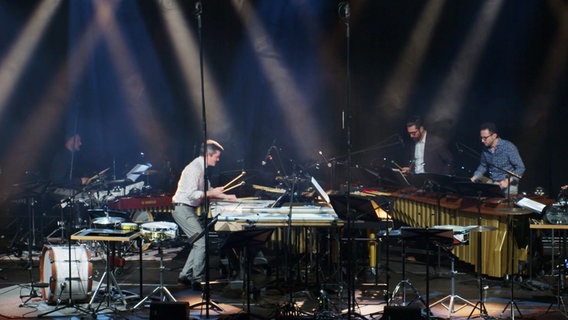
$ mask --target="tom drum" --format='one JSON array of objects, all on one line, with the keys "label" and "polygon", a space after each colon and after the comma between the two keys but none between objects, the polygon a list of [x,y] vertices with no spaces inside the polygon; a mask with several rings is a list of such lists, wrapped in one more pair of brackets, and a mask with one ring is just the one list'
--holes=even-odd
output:
[{"label": "tom drum", "polygon": [[140,229],[142,236],[150,241],[162,241],[174,239],[178,236],[178,226],[176,223],[159,221],[160,222],[151,222],[142,224]]}]

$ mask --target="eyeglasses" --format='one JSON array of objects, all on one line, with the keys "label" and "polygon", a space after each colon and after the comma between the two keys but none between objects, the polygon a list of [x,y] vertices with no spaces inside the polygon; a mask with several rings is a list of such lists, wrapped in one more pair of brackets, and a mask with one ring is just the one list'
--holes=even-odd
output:
[{"label": "eyeglasses", "polygon": [[480,137],[482,141],[484,141],[491,137],[492,136],[494,135],[492,134],[491,134],[487,136],[482,136]]},{"label": "eyeglasses", "polygon": [[420,132],[417,130],[415,131],[409,131],[408,134],[412,136],[417,134]]}]

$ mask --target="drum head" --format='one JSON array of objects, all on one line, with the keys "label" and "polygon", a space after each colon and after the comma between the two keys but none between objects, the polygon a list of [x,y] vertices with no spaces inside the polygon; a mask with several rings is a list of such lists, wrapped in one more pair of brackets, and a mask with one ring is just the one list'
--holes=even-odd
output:
[{"label": "drum head", "polygon": [[107,228],[111,227],[113,228],[119,226],[124,220],[123,218],[115,217],[101,217],[99,218],[93,219],[92,224],[97,227]]},{"label": "drum head", "polygon": [[95,219],[101,217],[107,217],[107,212],[109,217],[118,217],[123,219],[123,221],[127,220],[129,217],[129,213],[125,211],[105,209],[88,209],[88,212],[91,219]]},{"label": "drum head", "polygon": [[163,222],[151,222],[142,224],[140,228],[143,237],[151,241],[160,241],[171,240],[176,238],[178,233],[178,228],[177,224],[170,222]]}]

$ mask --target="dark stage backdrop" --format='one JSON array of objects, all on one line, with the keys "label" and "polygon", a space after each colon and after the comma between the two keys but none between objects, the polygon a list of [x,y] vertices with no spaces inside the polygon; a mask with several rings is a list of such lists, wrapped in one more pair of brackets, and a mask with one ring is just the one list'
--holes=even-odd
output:
[{"label": "dark stage backdrop", "polygon": [[[300,170],[316,176],[326,187],[337,188],[346,180],[347,124],[350,131],[354,183],[373,186],[377,183],[370,172],[393,161],[404,163],[401,136],[409,146],[404,124],[409,115],[424,115],[430,130],[445,136],[456,158],[456,175],[470,176],[479,160],[462,146],[480,151],[479,126],[482,121],[496,121],[503,137],[516,143],[527,168],[520,190],[530,193],[540,185],[554,196],[561,185],[568,183],[568,170],[566,166],[567,112],[568,3],[562,0],[380,1],[333,1],[273,0],[267,1],[203,0],[201,15],[196,14],[196,1],[157,0],[153,1],[5,1],[0,1],[0,162],[3,193],[9,192],[13,183],[45,179],[54,152],[62,145],[65,134],[77,131],[84,137],[81,158],[84,175],[110,167],[113,178],[120,178],[136,163],[149,162],[162,174],[151,183],[156,187],[171,190],[182,167],[194,157],[204,136],[200,79],[200,38],[202,44],[207,137],[219,140],[227,149],[214,173],[215,181],[227,180],[246,169],[250,184],[275,185],[274,175],[289,175]],[[273,160],[261,165],[271,145]]]}]

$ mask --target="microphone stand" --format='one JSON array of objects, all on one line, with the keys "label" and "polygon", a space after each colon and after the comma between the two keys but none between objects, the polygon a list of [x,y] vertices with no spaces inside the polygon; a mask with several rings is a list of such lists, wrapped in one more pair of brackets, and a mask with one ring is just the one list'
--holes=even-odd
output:
[{"label": "microphone stand", "polygon": [[[206,194],[208,187],[207,158],[207,125],[204,83],[203,51],[202,13],[203,11],[201,0],[197,0],[195,4],[195,14],[198,26],[199,60],[201,96],[202,118],[203,140],[204,174],[203,181],[204,202],[203,203],[203,225],[207,227],[207,222],[209,209],[209,205]],[[205,245],[205,278],[205,284],[203,292],[205,307],[205,318],[209,319],[211,298],[210,295],[210,282],[209,259],[209,232],[204,229]]]},{"label": "microphone stand", "polygon": [[28,302],[34,298],[39,297],[35,288],[34,282],[33,271],[33,258],[32,254],[33,246],[35,243],[35,222],[34,222],[36,201],[33,195],[26,200],[28,208],[28,267],[30,283],[30,291],[28,296],[24,295],[19,298],[28,297],[24,302],[20,304],[20,308],[21,307],[25,306]]},{"label": "microphone stand", "polygon": [[354,286],[355,280],[354,268],[355,260],[353,256],[355,251],[355,242],[351,232],[353,228],[353,219],[350,214],[351,174],[352,153],[351,136],[351,126],[350,128],[351,114],[350,96],[351,86],[350,63],[350,25],[349,21],[350,15],[350,6],[349,1],[341,1],[338,6],[339,17],[345,26],[346,38],[346,44],[345,48],[346,58],[345,109],[343,112],[343,119],[342,128],[346,134],[346,139],[347,157],[346,164],[347,168],[346,189],[347,196],[346,201],[346,212],[348,213],[347,226],[348,239],[347,242],[349,247],[347,261],[347,318],[350,319],[354,313],[355,301],[355,290]]}]

